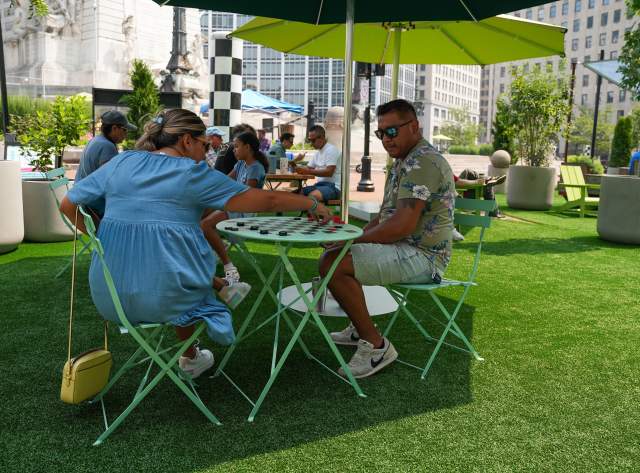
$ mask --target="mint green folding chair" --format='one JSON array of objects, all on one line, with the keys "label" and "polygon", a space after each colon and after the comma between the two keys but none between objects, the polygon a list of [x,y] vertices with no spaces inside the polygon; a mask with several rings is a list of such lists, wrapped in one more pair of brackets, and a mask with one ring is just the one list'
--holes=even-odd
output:
[{"label": "mint green folding chair", "polygon": [[[434,361],[443,345],[451,348],[469,353],[478,361],[484,361],[467,338],[456,322],[456,318],[464,302],[471,287],[476,286],[475,279],[477,273],[485,231],[491,225],[491,218],[487,215],[496,208],[496,202],[492,200],[469,199],[457,198],[455,204],[456,212],[454,216],[454,223],[463,227],[480,227],[479,239],[472,268],[467,280],[462,281],[446,279],[437,284],[395,284],[386,286],[398,304],[398,308],[391,318],[384,332],[387,337],[401,313],[409,319],[428,342],[436,342],[435,347],[427,361],[426,366],[417,366],[402,360],[397,361],[421,371],[421,379],[425,379]],[[409,297],[412,292],[427,292],[435,303],[444,318],[437,318],[430,314],[421,307],[411,302]],[[447,309],[436,293],[447,288],[462,288],[462,292],[452,312]],[[412,311],[412,309],[436,321],[445,328],[437,339],[430,334]],[[449,335],[462,342],[462,347],[446,340]]]},{"label": "mint green folding chair", "polygon": [[[49,182],[49,188],[55,200],[58,210],[60,206],[60,201],[56,193],[57,189],[64,185],[68,193],[69,187],[69,179],[64,176],[65,172],[64,168],[61,167],[45,172],[46,177]],[[90,245],[89,239],[79,233],[77,237],[82,246],[77,256],[87,253]],[[68,227],[71,232],[74,233],[74,224],[60,211],[60,215],[64,224]],[[72,257],[58,272],[55,277],[56,278],[60,277],[72,264]]]},{"label": "mint green folding chair", "polygon": [[[107,385],[91,402],[100,402],[102,407],[105,430],[94,442],[94,446],[100,445],[125,419],[164,377],[168,376],[205,416],[208,420],[217,425],[222,425],[219,421],[204,404],[197,393],[195,384],[189,375],[180,369],[178,365],[179,358],[192,344],[202,332],[206,326],[202,323],[198,324],[192,336],[188,339],[166,347],[162,345],[167,331],[173,331],[174,326],[170,324],[140,324],[134,325],[130,323],[123,309],[112,277],[104,259],[104,251],[101,243],[96,234],[96,230],[92,219],[84,210],[80,208],[90,240],[90,247],[97,255],[101,264],[106,283],[119,319],[121,333],[127,333],[140,345],[125,363],[111,378]],[[133,368],[147,363],[147,368],[131,403],[115,420],[109,424],[104,403],[104,397],[124,374]],[[160,371],[149,381],[152,369],[156,365]]]}]

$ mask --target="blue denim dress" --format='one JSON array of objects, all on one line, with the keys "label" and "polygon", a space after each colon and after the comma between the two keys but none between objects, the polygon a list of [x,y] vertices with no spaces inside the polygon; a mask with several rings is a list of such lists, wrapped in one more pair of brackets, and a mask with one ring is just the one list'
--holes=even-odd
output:
[{"label": "blue denim dress", "polygon": [[[231,344],[234,340],[231,316],[227,307],[216,298],[211,287],[217,260],[199,225],[204,208],[222,209],[230,198],[245,191],[247,187],[208,167],[205,162],[197,163],[191,159],[141,151],[130,151],[122,153],[75,185],[67,194],[72,203],[94,206],[100,203],[105,204],[105,215],[100,224],[97,235],[104,247],[106,263],[115,281],[116,288],[126,315],[132,323],[169,323],[179,326],[189,326],[201,320],[207,323],[207,332],[211,339],[221,344]],[[89,276],[92,298],[99,312],[106,320],[119,321],[105,282],[98,255],[93,255]]]}]

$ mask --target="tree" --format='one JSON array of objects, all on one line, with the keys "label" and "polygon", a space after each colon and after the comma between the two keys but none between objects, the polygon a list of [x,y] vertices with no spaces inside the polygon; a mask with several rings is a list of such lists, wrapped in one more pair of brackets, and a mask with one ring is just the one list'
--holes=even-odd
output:
[{"label": "tree", "polygon": [[52,157],[54,157],[56,167],[61,167],[64,150],[67,146],[78,144],[80,139],[89,129],[90,121],[84,97],[80,96],[64,97],[58,96],[52,104],[49,110],[38,110],[34,113],[21,116],[12,116],[13,125],[12,129],[17,135],[18,140],[24,147],[25,151],[34,151],[38,157],[30,162],[37,171],[47,171],[53,164]]},{"label": "tree", "polygon": [[[625,32],[624,39],[624,44],[618,59],[620,63],[619,70],[622,74],[621,86],[632,92],[635,100],[640,100],[640,28],[637,22],[630,30]],[[640,0],[626,0],[628,10],[635,15],[640,15]]]},{"label": "tree", "polygon": [[562,73],[559,78],[548,68],[544,71],[535,67],[533,71],[525,72],[523,68],[518,68],[513,73],[514,77],[510,90],[509,99],[511,122],[513,128],[517,155],[528,165],[536,167],[547,166],[550,152],[565,122],[570,106],[568,102],[568,84],[566,73]]},{"label": "tree", "polygon": [[618,121],[615,127],[614,135],[612,145],[611,157],[609,161],[609,167],[624,167],[629,165],[629,161],[633,147],[632,138],[632,120],[628,117],[621,117]]},{"label": "tree", "polygon": [[630,117],[632,124],[632,141],[634,148],[640,148],[640,106],[633,109]]},{"label": "tree", "polygon": [[475,144],[478,136],[479,129],[479,125],[473,122],[468,111],[464,109],[450,109],[449,114],[449,120],[441,126],[440,133],[451,138],[452,138],[451,145],[457,145],[470,146]]},{"label": "tree", "polygon": [[[587,146],[591,146],[593,127],[593,110],[585,106],[581,106],[573,121],[571,129],[569,133],[569,154],[584,154]],[[612,111],[609,107],[599,110],[598,120],[598,124],[596,132],[596,147],[594,151],[594,156],[601,156],[605,157],[609,155],[610,146],[613,135],[614,126],[611,122]]]},{"label": "tree", "polygon": [[132,87],[132,93],[123,96],[121,100],[129,109],[127,117],[130,122],[137,126],[137,130],[129,133],[129,138],[136,141],[142,134],[145,123],[158,113],[161,109],[159,98],[159,91],[154,81],[152,73],[144,61],[135,58],[132,63],[132,69],[130,73],[130,79]]},{"label": "tree", "polygon": [[505,150],[511,155],[511,164],[515,164],[518,158],[517,158],[514,141],[514,131],[511,122],[511,112],[509,102],[502,96],[498,98],[496,105],[496,115],[492,126],[493,142],[493,146],[494,150]]}]

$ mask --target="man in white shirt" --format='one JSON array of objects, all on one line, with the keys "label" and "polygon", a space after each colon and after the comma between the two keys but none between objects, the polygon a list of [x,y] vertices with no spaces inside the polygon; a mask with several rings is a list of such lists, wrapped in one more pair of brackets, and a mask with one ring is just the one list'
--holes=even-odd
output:
[{"label": "man in white shirt", "polygon": [[[341,165],[341,152],[333,145],[327,142],[325,129],[321,126],[317,125],[309,129],[307,141],[318,151],[307,166],[302,166],[296,167],[296,172],[300,174],[307,174],[316,176],[316,184],[304,187],[302,191],[304,195],[311,196],[323,202],[340,199]],[[300,155],[296,160],[302,159]]]}]

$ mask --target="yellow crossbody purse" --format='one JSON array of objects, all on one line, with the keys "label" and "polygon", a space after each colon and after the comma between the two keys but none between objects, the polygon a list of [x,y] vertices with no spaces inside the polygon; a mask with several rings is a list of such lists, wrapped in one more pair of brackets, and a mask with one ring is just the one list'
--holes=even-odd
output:
[{"label": "yellow crossbody purse", "polygon": [[108,381],[112,364],[112,356],[108,350],[107,321],[104,322],[104,348],[96,348],[83,353],[75,357],[71,358],[72,335],[76,255],[78,210],[76,209],[74,248],[72,267],[71,295],[68,337],[68,357],[63,369],[62,383],[60,397],[63,402],[71,404],[78,404],[97,395],[106,385]]}]

